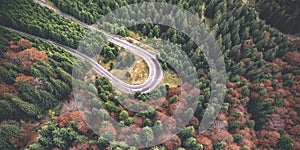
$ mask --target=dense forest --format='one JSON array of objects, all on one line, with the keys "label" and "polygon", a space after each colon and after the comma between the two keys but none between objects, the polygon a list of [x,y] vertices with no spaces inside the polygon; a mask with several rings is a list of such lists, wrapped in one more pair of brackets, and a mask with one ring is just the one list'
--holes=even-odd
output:
[{"label": "dense forest", "polygon": [[[0,29],[1,47],[0,60],[1,68],[0,83],[1,87],[0,102],[1,112],[0,116],[1,122],[8,119],[19,120],[27,120],[38,121],[44,119],[47,115],[49,109],[53,109],[58,115],[59,111],[59,105],[68,98],[72,90],[72,72],[73,66],[82,66],[84,62],[74,61],[74,57],[61,48],[49,43],[23,36],[13,33],[1,27]],[[10,131],[11,128],[18,128],[13,126],[5,125],[1,127],[1,133],[6,132],[1,140],[0,149],[10,149],[12,145],[10,144],[8,139],[17,137],[17,133],[20,133],[19,129],[14,131]],[[5,127],[7,130],[3,131]],[[13,132],[10,135],[9,132]]]},{"label": "dense forest", "polygon": [[261,18],[262,17],[268,23],[284,32],[289,33],[300,33],[300,9],[299,11],[300,6],[300,2],[296,0],[294,1],[287,1],[283,0],[275,1],[259,0],[257,1],[256,2],[256,6],[258,9]]},{"label": "dense forest", "polygon": [[85,29],[73,21],[67,19],[63,19],[63,17],[44,7],[41,7],[37,4],[32,1],[28,0],[22,1],[24,0],[16,0],[12,1],[8,0],[2,0],[0,5],[1,9],[0,14],[1,18],[1,24],[7,26],[17,29],[21,31],[25,31],[32,34],[64,44],[73,48],[77,48],[79,40],[82,38],[85,32]]},{"label": "dense forest", "polygon": [[[16,91],[10,91],[17,93],[5,94],[2,95],[3,101],[1,101],[1,118],[3,119],[12,118],[25,115],[36,117],[42,112],[57,105],[59,101],[61,101],[67,98],[71,91],[72,75],[72,68],[74,64],[73,60],[73,56],[56,46],[36,40],[31,39],[33,43],[27,40],[22,39],[23,37],[1,28],[1,58],[7,61],[1,64],[1,83],[10,86],[16,85]],[[22,80],[22,77],[30,81],[35,84],[31,84]],[[30,52],[37,56],[34,58],[30,58]],[[12,56],[18,57],[16,59]],[[17,80],[19,76],[21,79]],[[22,112],[18,109],[24,110]]]},{"label": "dense forest", "polygon": [[[209,18],[213,18],[211,26],[217,40],[221,46],[220,48],[225,56],[226,67],[230,82],[241,82],[240,87],[244,87],[244,89],[250,89],[249,84],[253,83],[257,84],[261,83],[265,80],[274,78],[272,74],[268,75],[264,72],[267,68],[274,69],[266,63],[272,61],[277,57],[281,57],[289,50],[297,50],[291,44],[286,41],[282,34],[266,25],[261,21],[257,20],[255,11],[242,4],[242,2],[230,1],[225,3],[214,1],[215,2],[201,2],[201,1],[196,4],[186,6],[190,9],[195,8],[193,9],[199,8],[205,3],[206,7],[205,16]],[[194,49],[195,45],[186,37],[181,33],[171,28],[159,25],[151,24],[144,25],[140,25],[128,28],[148,37],[154,36],[164,39],[169,40],[174,43],[180,44],[182,48],[187,52],[194,63],[196,67],[200,69],[198,72],[203,72],[202,68],[206,68],[205,72],[207,73],[207,64],[203,61],[205,60],[203,54],[200,54]],[[99,5],[100,1],[84,3],[83,1],[78,1],[77,5],[82,6],[81,8],[88,8],[84,6],[95,5]],[[202,90],[208,91],[210,83],[203,76],[200,82],[208,82],[207,86],[202,86]],[[65,1],[54,1],[64,12],[69,12],[63,8]],[[247,40],[253,40],[254,46],[246,46],[242,43]],[[244,76],[251,81],[249,83],[242,82],[238,77],[238,76]],[[189,2],[177,1],[176,5],[184,6]],[[75,8],[70,14],[80,14],[81,10]],[[267,111],[253,119],[260,119],[265,113],[269,114],[271,112]],[[294,72],[288,71],[285,74],[293,73],[294,75],[300,72],[297,70]],[[96,10],[89,6],[89,11],[93,14]],[[266,32],[272,35],[271,39],[266,38]],[[119,6],[118,3],[110,2],[114,3],[112,8],[115,9],[115,6]],[[285,82],[288,82],[293,79],[289,77]],[[250,94],[245,92],[244,96],[248,96]],[[259,120],[256,126],[262,124]],[[249,104],[250,110],[257,108],[255,107],[251,108]],[[127,14],[132,14],[129,9]],[[126,3],[129,4],[133,2],[129,1]],[[84,18],[77,17],[84,21]],[[261,95],[266,94],[260,91]],[[207,99],[210,96],[204,95]],[[167,54],[159,54],[163,56]],[[106,14],[102,12],[101,15]],[[176,19],[176,14],[172,14],[175,16]],[[169,2],[173,4],[175,2]],[[157,10],[158,13],[161,10]],[[199,56],[193,56],[197,54]]]},{"label": "dense forest", "polygon": [[[240,149],[262,149],[266,148],[283,149],[300,149],[299,128],[299,115],[300,105],[296,98],[299,94],[299,76],[300,72],[299,63],[299,48],[286,40],[282,33],[268,25],[263,20],[258,20],[256,11],[241,1],[228,0],[200,1],[167,0],[166,3],[173,4],[190,11],[198,16],[206,16],[204,20],[218,43],[224,57],[228,79],[225,100],[216,119],[212,124],[210,129],[202,133],[198,132],[199,123],[205,112],[214,113],[214,108],[208,105],[212,84],[205,56],[191,39],[176,29],[158,24],[144,24],[128,27],[124,33],[130,30],[144,37],[164,39],[174,44],[167,48],[171,50],[180,47],[189,57],[196,68],[200,79],[196,82],[199,89],[189,89],[192,91],[201,90],[201,95],[197,98],[199,102],[195,113],[187,126],[170,140],[149,149]],[[38,120],[44,118],[47,110],[52,109],[64,100],[70,99],[71,90],[73,64],[79,70],[83,64],[79,61],[75,61],[73,56],[67,53],[62,49],[49,43],[15,34],[0,27],[1,59],[10,61],[0,61],[1,66],[0,83],[1,87],[0,116],[1,120],[13,119],[17,120],[24,119]],[[97,94],[87,93],[88,100],[83,101],[92,107],[83,115],[92,121],[97,115],[106,120],[111,115],[121,127],[132,126],[140,128],[139,134],[134,134],[130,137],[117,137],[137,145],[153,142],[153,137],[168,127],[163,126],[163,121],[171,115],[181,102],[187,99],[176,92],[180,87],[161,86],[160,89],[147,94],[137,93],[132,96],[119,94],[108,80],[102,77],[96,77],[94,87],[88,87]],[[36,143],[30,146],[30,149],[49,149],[53,148],[68,149],[138,149],[133,147],[129,148],[123,143],[114,143],[117,133],[111,122],[107,121],[97,122],[98,133],[104,133],[99,136],[91,131],[80,116],[82,112],[74,111],[67,114],[62,114],[57,110],[55,119],[48,123],[47,127],[39,130],[40,137]],[[9,1],[4,0],[1,4],[0,16],[1,24],[13,28],[55,41],[62,44],[75,48],[86,31],[83,27],[71,20],[67,20],[51,11],[28,0],[23,1],[19,0]],[[93,24],[104,15],[111,11],[126,5],[143,1],[77,0],[51,0],[57,8],[89,24]],[[283,1],[275,2],[257,1],[258,11],[263,18],[279,18],[270,20],[275,27],[281,28],[286,25],[295,30],[286,30],[286,32],[297,32],[299,11],[295,1],[282,7]],[[9,139],[19,137],[21,130],[17,125],[7,124],[0,124],[0,131],[4,136],[0,138],[0,149],[9,149],[14,146]],[[168,51],[161,51],[158,56],[163,68],[173,70],[169,62],[181,68],[189,68]],[[107,43],[101,53],[105,58],[106,62],[118,56],[118,49],[112,44]],[[23,56],[27,50],[43,56],[33,62],[25,62],[23,58],[15,59],[11,55]],[[162,101],[163,106],[155,108],[148,106],[144,112],[134,112],[129,109],[142,107],[141,102],[153,102],[152,98],[158,103]],[[95,46],[93,42],[81,44],[87,55],[94,56],[97,52],[85,50]],[[175,18],[181,15],[173,12],[171,22],[176,22]],[[192,108],[185,111],[183,115],[190,116],[189,112],[193,112]],[[161,45],[152,44],[155,49],[162,49]],[[104,38],[98,36],[95,40],[103,42]],[[190,74],[182,74],[183,78],[188,79]],[[127,98],[134,98],[138,101],[133,103]],[[123,13],[131,14],[140,13],[127,11]],[[128,104],[128,108],[123,108],[122,104]],[[279,21],[288,19],[285,24]],[[206,7],[202,15],[202,6]],[[198,47],[208,47],[204,44]],[[157,7],[157,12],[162,11]],[[154,131],[149,127],[155,127]]]},{"label": "dense forest", "polygon": [[[30,0],[13,0],[15,1],[7,0],[2,0],[0,7],[1,8],[0,13],[1,25],[13,28],[42,38],[49,39],[53,41],[70,47],[78,50],[89,56],[94,56],[101,53],[101,49],[107,44],[103,42],[107,39],[102,34],[96,31],[92,31],[88,30],[81,26],[77,23],[72,20],[66,19],[58,14],[44,7],[42,7]],[[103,56],[107,59],[112,56]]]}]

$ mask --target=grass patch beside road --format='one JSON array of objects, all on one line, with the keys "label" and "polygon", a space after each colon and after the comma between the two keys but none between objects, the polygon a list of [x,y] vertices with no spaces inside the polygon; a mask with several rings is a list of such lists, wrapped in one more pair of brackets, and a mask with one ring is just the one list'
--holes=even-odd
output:
[{"label": "grass patch beside road", "polygon": [[164,71],[163,81],[162,79],[163,84],[167,84],[171,87],[177,87],[177,86],[182,84],[181,81],[175,72],[168,70],[166,71]]}]

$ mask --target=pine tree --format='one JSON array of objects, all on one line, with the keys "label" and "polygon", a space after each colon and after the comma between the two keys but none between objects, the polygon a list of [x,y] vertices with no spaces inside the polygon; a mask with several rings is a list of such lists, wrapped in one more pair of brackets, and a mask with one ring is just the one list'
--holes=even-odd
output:
[{"label": "pine tree", "polygon": [[0,126],[0,149],[4,149],[2,150],[8,149],[12,149],[14,148],[10,141],[11,139],[16,138],[20,135],[21,131],[19,127],[15,125],[9,125],[8,124]]},{"label": "pine tree", "polygon": [[4,98],[9,101],[22,111],[26,114],[30,116],[36,116],[37,118],[37,115],[41,114],[42,110],[42,109],[35,105],[22,100],[19,98],[13,95],[9,94],[4,94]]},{"label": "pine tree", "polygon": [[154,140],[153,133],[152,129],[150,127],[146,126],[147,127],[142,128],[141,134],[141,138],[142,142],[146,144],[147,145],[148,145]]}]

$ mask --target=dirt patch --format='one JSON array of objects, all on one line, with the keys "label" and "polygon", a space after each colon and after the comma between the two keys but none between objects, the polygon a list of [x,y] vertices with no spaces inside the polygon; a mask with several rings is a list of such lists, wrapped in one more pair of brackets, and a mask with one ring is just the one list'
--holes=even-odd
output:
[{"label": "dirt patch", "polygon": [[167,71],[165,71],[164,74],[163,80],[163,84],[167,84],[171,87],[176,87],[181,85],[181,81],[177,75],[177,74],[169,70]]},{"label": "dirt patch", "polygon": [[147,79],[149,75],[149,68],[146,62],[143,60],[144,61],[140,61],[136,62],[136,63],[133,68],[130,72],[131,76],[129,80],[129,83],[134,84],[140,84],[147,80]]}]

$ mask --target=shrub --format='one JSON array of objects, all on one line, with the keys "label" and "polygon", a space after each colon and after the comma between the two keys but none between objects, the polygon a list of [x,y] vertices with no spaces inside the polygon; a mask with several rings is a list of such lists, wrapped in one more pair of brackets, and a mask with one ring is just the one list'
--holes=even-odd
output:
[{"label": "shrub", "polygon": [[283,86],[286,86],[291,87],[293,84],[294,77],[292,75],[288,74],[284,75],[282,77],[283,82]]},{"label": "shrub", "polygon": [[170,98],[169,101],[170,104],[175,103],[178,101],[178,97],[176,96],[174,96]]},{"label": "shrub", "polygon": [[147,126],[151,127],[153,124],[151,120],[152,119],[146,118],[142,120],[144,121],[143,122],[144,126]]},{"label": "shrub", "polygon": [[281,135],[283,135],[285,131],[284,129],[278,129],[278,133]]},{"label": "shrub", "polygon": [[132,147],[128,148],[128,150],[137,150],[139,149],[135,147]]},{"label": "shrub", "polygon": [[291,150],[293,147],[292,141],[293,142],[291,138],[290,137],[282,136],[281,136],[278,141],[277,144],[277,148],[287,150]]},{"label": "shrub", "polygon": [[265,88],[260,89],[258,92],[260,95],[263,95],[267,93],[267,89]]},{"label": "shrub", "polygon": [[187,126],[189,127],[185,127],[179,134],[180,137],[185,139],[193,136],[194,132],[194,127],[192,126]]},{"label": "shrub", "polygon": [[240,101],[241,104],[245,104],[249,102],[249,97],[245,97],[247,98],[242,98]]},{"label": "shrub", "polygon": [[166,148],[164,147],[160,147],[154,146],[156,147],[152,147],[151,150],[166,150]]},{"label": "shrub", "polygon": [[110,142],[110,144],[108,148],[106,149],[115,150],[128,150],[128,146],[125,142],[119,141],[112,141],[114,142]]},{"label": "shrub", "polygon": [[133,123],[134,121],[133,117],[128,117],[128,118],[125,122],[126,125],[129,125]]},{"label": "shrub", "polygon": [[137,116],[143,117],[152,118],[156,116],[157,112],[153,107],[149,107],[145,110],[143,110],[138,113],[137,112]]},{"label": "shrub", "polygon": [[153,141],[154,137],[153,136],[153,132],[151,128],[147,126],[143,128],[142,127],[141,136],[141,141],[143,142],[147,145],[151,144],[149,143]]},{"label": "shrub", "polygon": [[275,98],[278,96],[275,94],[270,94],[270,96],[269,97],[274,99]]},{"label": "shrub", "polygon": [[110,112],[118,112],[118,111],[115,105],[112,101],[108,101],[106,102],[105,103],[105,104],[107,108]]},{"label": "shrub", "polygon": [[233,89],[231,88],[230,87],[227,91],[229,94],[232,93]]},{"label": "shrub", "polygon": [[228,99],[228,102],[231,104],[236,104],[236,98],[232,98]]},{"label": "shrub", "polygon": [[160,120],[157,120],[154,124],[153,126],[156,131],[158,131],[162,129],[163,129],[163,125]]},{"label": "shrub", "polygon": [[202,144],[198,144],[195,138],[193,137],[191,137],[187,139],[183,142],[183,146],[194,150],[202,150],[203,149],[203,145]]},{"label": "shrub", "polygon": [[220,142],[219,142],[215,144],[213,144],[213,149],[216,150],[221,150],[228,144],[226,142],[222,141]]},{"label": "shrub", "polygon": [[109,142],[103,137],[99,137],[97,143],[98,146],[104,148],[108,146],[109,146]]},{"label": "shrub", "polygon": [[129,115],[127,111],[126,110],[122,110],[120,114],[119,113],[119,118],[120,120],[124,120],[128,119]]},{"label": "shrub", "polygon": [[230,114],[236,118],[240,117],[241,116],[241,112],[233,112]]},{"label": "shrub", "polygon": [[239,134],[235,134],[234,136],[234,140],[235,142],[239,142],[243,137],[243,135]]},{"label": "shrub", "polygon": [[242,95],[245,96],[249,96],[250,92],[249,88],[247,87],[249,86],[244,86],[240,89],[242,90]]},{"label": "shrub", "polygon": [[285,105],[285,102],[284,98],[276,98],[275,101],[275,106],[277,106],[281,107]]},{"label": "shrub", "polygon": [[229,103],[223,103],[222,108],[221,106],[221,110],[228,111],[229,105]]},{"label": "shrub", "polygon": [[43,146],[37,143],[33,143],[35,144],[30,145],[28,149],[29,150],[44,150]]},{"label": "shrub", "polygon": [[120,121],[119,124],[121,127],[125,127],[126,126],[124,121]]},{"label": "shrub", "polygon": [[230,122],[229,125],[229,130],[232,130],[240,128],[240,126],[241,126],[239,121],[232,121],[234,122]]}]

